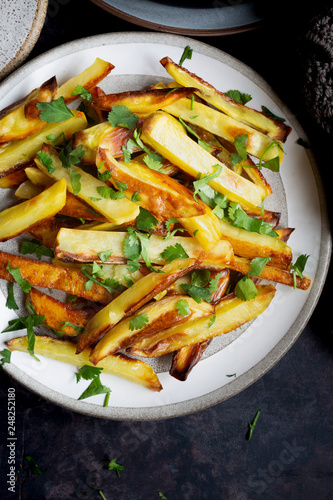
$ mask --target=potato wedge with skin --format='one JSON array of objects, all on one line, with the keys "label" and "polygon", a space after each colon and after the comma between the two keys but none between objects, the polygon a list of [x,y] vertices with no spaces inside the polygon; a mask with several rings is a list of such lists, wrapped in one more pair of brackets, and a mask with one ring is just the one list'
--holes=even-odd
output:
[{"label": "potato wedge with skin", "polygon": [[[311,281],[309,277],[300,278],[297,274],[295,277],[295,283],[293,273],[288,270],[275,267],[271,265],[266,265],[263,269],[261,273],[260,278],[271,282],[278,283],[293,287],[295,284],[297,289],[303,290],[307,290],[311,285]],[[229,268],[239,272],[245,275],[250,272],[251,260],[245,258],[239,257],[235,255],[232,263],[225,265]]]},{"label": "potato wedge with skin", "polygon": [[58,89],[56,78],[53,77],[42,84],[39,88],[34,90],[24,99],[22,103],[12,109],[10,106],[7,113],[4,109],[0,114],[0,144],[15,140],[26,138],[44,127],[45,123],[39,117],[40,112],[36,105],[39,102],[51,102],[54,98]]},{"label": "potato wedge with skin", "polygon": [[56,240],[57,234],[60,229],[64,227],[71,228],[75,228],[80,226],[82,222],[77,219],[65,216],[66,217],[62,217],[57,214],[56,216],[52,217],[34,225],[29,228],[28,232],[31,236],[39,241],[47,247],[53,249]]},{"label": "potato wedge with skin", "polygon": [[206,206],[206,213],[200,216],[183,218],[179,218],[180,223],[193,238],[195,238],[204,250],[208,251],[214,248],[218,244],[222,237],[221,225],[219,220],[216,216],[208,206]]},{"label": "potato wedge with skin", "polygon": [[115,94],[107,94],[106,96],[98,98],[95,102],[96,106],[104,110],[111,111],[113,106],[120,105],[124,105],[133,113],[145,114],[147,115],[158,110],[170,105],[180,99],[185,98],[196,90],[192,88],[179,88],[174,90],[166,89],[155,89],[135,91],[126,92]]},{"label": "potato wedge with skin", "polygon": [[63,122],[57,123],[46,124],[42,129],[26,138],[10,142],[6,147],[1,150],[0,155],[0,179],[11,173],[26,167],[34,158],[36,154],[41,148],[43,143],[47,141],[47,136],[53,134],[57,137],[64,132],[66,140],[74,133],[86,127],[87,123],[84,113],[78,111],[72,110],[74,116]]},{"label": "potato wedge with skin", "polygon": [[183,347],[177,351],[175,351],[173,356],[172,365],[168,373],[173,377],[181,381],[185,381],[190,373],[194,367],[200,360],[205,350],[206,350],[212,339],[209,339],[200,343],[188,346]]},{"label": "potato wedge with skin", "polygon": [[184,131],[180,131],[176,119],[164,112],[160,111],[151,115],[145,120],[142,128],[141,139],[163,156],[196,179],[200,173],[201,176],[216,173],[216,165],[222,167],[221,175],[209,182],[209,186],[227,196],[229,200],[239,202],[243,207],[251,208],[261,204],[265,197],[265,193],[262,188],[235,173],[192,140]]},{"label": "potato wedge with skin", "polygon": [[[130,346],[140,338],[152,336],[158,332],[172,325],[180,324],[201,317],[214,314],[214,307],[210,304],[203,302],[197,304],[191,297],[183,296],[165,297],[159,301],[151,303],[142,308],[134,314],[125,318],[108,331],[93,349],[89,358],[92,363],[96,365],[99,361],[109,354],[114,354]],[[149,320],[148,324],[142,328],[132,331],[130,322],[141,314],[146,314]],[[186,301],[188,305],[188,314],[183,315],[179,314],[178,308],[178,304],[180,300]]]},{"label": "potato wedge with skin", "polygon": [[73,95],[76,86],[80,85],[89,91],[95,87],[114,69],[114,65],[102,59],[97,57],[93,63],[78,75],[67,80],[64,84],[60,86],[55,98],[64,97],[65,103],[69,104],[81,96]]},{"label": "potato wedge with skin", "polygon": [[151,169],[147,166],[136,161],[132,161],[128,164],[117,160],[105,149],[99,148],[97,156],[97,164],[104,162],[101,171],[107,170],[113,174],[110,180],[117,187],[116,181],[125,183],[127,188],[124,192],[126,196],[130,199],[133,194],[138,191],[140,192],[140,206],[148,210],[156,217],[165,220],[170,218],[191,217],[205,214],[205,206],[201,203],[195,202],[192,192],[172,178],[165,174]]},{"label": "potato wedge with skin", "polygon": [[[139,212],[139,208],[136,204],[125,198],[117,199],[103,198],[96,188],[104,188],[108,186],[103,182],[97,179],[77,166],[72,166],[71,170],[76,172],[80,177],[81,188],[76,196],[94,210],[103,215],[109,222],[122,223],[135,219]],[[44,144],[41,150],[51,156],[53,163],[54,170],[51,174],[36,156],[35,161],[38,168],[44,173],[48,175],[53,179],[57,180],[63,177],[66,181],[68,191],[73,193],[73,189],[70,174],[70,170],[63,167],[60,159],[57,153],[50,145]]]},{"label": "potato wedge with skin", "polygon": [[292,260],[292,249],[283,241],[278,237],[274,237],[267,234],[260,234],[236,227],[223,220],[220,220],[222,234],[222,238],[231,244],[235,255],[251,259],[258,257],[271,257],[270,265],[283,269],[288,269]]},{"label": "potato wedge with skin", "polygon": [[114,326],[126,316],[132,314],[145,304],[150,301],[153,297],[166,288],[178,278],[194,269],[199,265],[197,259],[178,259],[167,265],[162,268],[162,273],[157,273],[153,272],[142,278],[101,310],[91,319],[87,325],[84,333],[80,334],[77,346],[77,353],[82,352],[85,348],[90,346],[104,334],[108,330]]},{"label": "potato wedge with skin", "polygon": [[[156,374],[153,370],[151,366],[139,360],[131,358],[122,354],[107,356],[99,363],[98,367],[103,369],[103,373],[114,375],[124,378],[130,381],[144,386],[153,391],[159,392],[163,388]],[[94,366],[89,362],[89,349],[79,354],[75,354],[75,344],[70,341],[62,340],[44,336],[35,336],[35,342],[34,351],[37,356],[42,355],[53,359],[80,367],[84,365]],[[28,345],[27,336],[15,338],[7,342],[7,347],[12,351],[28,352]]]},{"label": "potato wedge with skin", "polygon": [[[32,305],[36,314],[45,316],[45,326],[62,334],[73,337],[77,336],[82,328],[84,328],[89,320],[97,311],[96,307],[94,308],[91,306],[79,309],[64,303],[46,294],[35,288],[32,288],[29,292],[27,298],[27,303]],[[67,323],[71,323],[75,328]]]},{"label": "potato wedge with skin", "polygon": [[178,118],[180,116],[184,121],[208,131],[214,135],[227,141],[233,143],[237,136],[242,135],[247,135],[247,153],[257,158],[261,158],[265,161],[278,157],[281,166],[283,159],[283,152],[282,145],[259,131],[239,122],[215,109],[201,103],[194,101],[193,104],[187,99],[183,99],[163,109],[164,111]]},{"label": "potato wedge with skin", "polygon": [[52,217],[62,209],[66,201],[66,181],[62,179],[33,198],[11,207],[0,212],[0,241],[5,241],[25,232],[32,226],[44,220]]},{"label": "potato wedge with skin", "polygon": [[[112,249],[112,253],[108,258],[106,262],[112,264],[123,264],[127,262],[124,252],[124,244],[127,232],[82,230],[64,228],[59,231],[55,248],[55,254],[57,258],[66,262],[78,261],[81,262],[101,262],[100,258],[98,254]],[[203,262],[206,267],[220,270],[224,268],[226,262],[231,262],[233,257],[233,253],[231,245],[229,242],[222,240],[212,249],[208,251],[203,250],[196,240],[190,237],[175,236],[167,240],[159,236],[151,235],[149,242],[149,255],[151,263],[163,265],[168,262],[160,255],[167,247],[174,246],[178,243],[183,247],[189,258],[197,259]]]},{"label": "potato wedge with skin", "polygon": [[37,195],[41,193],[42,189],[35,185],[29,180],[25,180],[27,181],[22,182],[16,190],[14,194],[17,198],[25,200],[30,199]]},{"label": "potato wedge with skin", "polygon": [[177,82],[186,87],[197,87],[196,94],[203,99],[233,118],[260,130],[271,137],[276,140],[280,140],[284,142],[291,131],[291,127],[276,119],[270,117],[261,112],[236,102],[231,98],[216,89],[211,85],[193,73],[190,72],[185,68],[175,63],[168,57],[165,57],[159,61],[164,66],[166,70]]},{"label": "potato wedge with skin", "polygon": [[[14,189],[18,187],[23,182],[27,179],[24,168],[24,164],[20,169],[13,172],[7,175],[6,174],[2,177],[0,177],[0,188],[9,189]],[[27,163],[28,166],[31,163]]]},{"label": "potato wedge with skin", "polygon": [[85,285],[87,278],[79,270],[67,268],[15,255],[4,252],[0,252],[0,279],[4,279],[10,282],[14,282],[14,279],[6,268],[9,262],[10,268],[15,268],[19,267],[20,272],[23,278],[33,286],[50,289],[55,289],[93,301],[105,304],[109,303],[113,297],[105,288],[98,284],[94,283],[90,290],[86,290]]},{"label": "potato wedge with skin", "polygon": [[130,349],[130,353],[144,357],[155,357],[175,351],[183,347],[192,345],[202,342],[219,335],[225,334],[236,329],[242,325],[254,319],[268,307],[275,294],[276,290],[274,286],[270,285],[257,285],[258,293],[255,298],[248,301],[242,301],[232,294],[225,297],[215,308],[215,322],[208,328],[211,317],[201,318],[195,321],[176,326],[161,332],[151,339],[150,346],[144,349],[140,349],[135,347]]}]

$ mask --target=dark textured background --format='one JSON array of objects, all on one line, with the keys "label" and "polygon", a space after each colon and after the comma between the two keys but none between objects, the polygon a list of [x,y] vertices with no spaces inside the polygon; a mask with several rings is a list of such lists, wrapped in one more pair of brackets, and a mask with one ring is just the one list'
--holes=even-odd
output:
[{"label": "dark textured background", "polygon": [[[333,346],[331,300],[332,277],[330,273],[319,302],[307,326],[295,344],[278,364],[253,385],[238,395],[214,407],[189,416],[168,420],[136,423],[101,420],[73,413],[42,400],[19,385],[2,372],[0,378],[0,456],[1,462],[0,499],[44,500],[100,499],[99,489],[107,500],[158,500],[160,491],[170,500],[241,500],[256,499],[327,500],[332,498],[333,484],[333,403],[332,364]],[[308,134],[327,189],[329,210],[332,215],[331,176],[333,161],[332,140],[313,119],[304,102],[302,90],[308,83],[302,70],[306,54],[305,34],[312,18],[331,2],[316,2],[304,9],[304,2],[283,2],[264,2],[265,20],[263,26],[255,30],[226,37],[206,37],[200,39],[238,58],[262,75],[296,115]],[[95,34],[120,31],[145,31],[145,29],[125,22],[103,11],[88,0],[50,0],[48,15],[42,33],[29,59],[64,42]],[[12,386],[16,391],[16,423],[17,427],[16,468],[18,473],[16,495],[7,492],[7,391]],[[251,442],[246,440],[248,425],[261,405],[262,411]],[[105,466],[114,457],[124,466],[120,479]],[[33,475],[29,469],[25,455],[31,455],[45,474]]]}]

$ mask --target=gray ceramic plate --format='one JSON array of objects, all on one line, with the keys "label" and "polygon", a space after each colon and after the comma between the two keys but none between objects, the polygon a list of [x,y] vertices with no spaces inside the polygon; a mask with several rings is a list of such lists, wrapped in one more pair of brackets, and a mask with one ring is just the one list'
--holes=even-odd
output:
[{"label": "gray ceramic plate", "polygon": [[[312,278],[312,287],[306,292],[279,285],[274,299],[266,311],[249,326],[215,339],[198,365],[194,368],[186,382],[179,382],[168,375],[169,360],[158,359],[154,364],[164,389],[158,394],[114,376],[102,374],[102,382],[112,389],[109,407],[104,408],[102,395],[83,401],[76,400],[86,387],[86,381],[76,384],[75,367],[42,357],[39,363],[27,354],[15,352],[10,365],[5,365],[6,371],[23,385],[46,399],[77,412],[104,418],[129,420],[158,419],[178,416],[197,411],[223,401],[249,386],[271,368],[290,348],[307,323],[318,300],[326,277],[331,251],[331,241],[321,181],[311,151],[295,143],[299,137],[306,139],[300,124],[261,77],[251,69],[232,57],[203,43],[181,36],[152,33],[113,33],[80,40],[56,48],[26,64],[0,85],[0,109],[19,98],[53,75],[57,75],[60,84],[92,63],[97,56],[108,60],[116,66],[101,87],[110,92],[138,89],[169,78],[158,60],[167,55],[177,62],[187,44],[193,48],[192,60],[186,60],[186,67],[222,91],[235,89],[252,94],[251,106],[259,110],[264,105],[279,116],[284,116],[293,129],[284,147],[286,152],[280,174],[265,173],[273,188],[273,193],[265,203],[267,209],[282,211],[281,225],[296,228],[289,241],[295,260],[302,252],[310,255],[305,274]],[[5,307],[5,298],[0,295],[1,319],[0,329],[15,315]],[[0,244],[2,250],[16,251],[15,241]],[[4,346],[4,342],[16,334],[1,334],[0,351]],[[2,194],[3,206],[8,195],[5,190]],[[2,287],[6,294],[5,281]]]},{"label": "gray ceramic plate", "polygon": [[34,47],[43,26],[47,10],[48,0],[1,0],[0,5],[0,31],[1,35],[0,56],[0,80],[7,76],[10,72],[17,68],[26,58]]},{"label": "gray ceramic plate", "polygon": [[91,0],[96,4],[112,14],[129,22],[151,29],[164,32],[194,36],[217,36],[228,35],[256,28],[261,24],[262,18],[254,2],[247,0],[227,0],[223,1],[215,0],[174,1],[170,0],[141,0],[135,3],[131,0]]}]

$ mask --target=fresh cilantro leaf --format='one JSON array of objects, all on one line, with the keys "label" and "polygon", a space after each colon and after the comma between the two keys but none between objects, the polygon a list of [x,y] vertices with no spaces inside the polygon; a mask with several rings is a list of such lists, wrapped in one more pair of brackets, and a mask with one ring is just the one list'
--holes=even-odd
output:
[{"label": "fresh cilantro leaf", "polygon": [[184,49],[183,53],[182,54],[179,62],[179,66],[183,66],[182,65],[186,59],[191,59],[192,57],[193,50],[188,44]]},{"label": "fresh cilantro leaf", "polygon": [[77,384],[81,379],[81,378],[85,380],[91,380],[100,375],[103,369],[98,367],[87,365],[83,365],[83,366],[79,368],[77,375],[76,373]]},{"label": "fresh cilantro leaf", "polygon": [[74,324],[68,321],[65,321],[60,329],[60,331],[64,329],[65,327],[69,326],[73,328],[78,334],[84,332],[84,328]]},{"label": "fresh cilantro leaf", "polygon": [[73,149],[72,146],[72,141],[70,140],[61,150],[59,153],[59,158],[62,162],[62,166],[67,169],[74,165],[80,163],[80,159],[84,156],[85,152],[85,151],[82,144]]},{"label": "fresh cilantro leaf", "polygon": [[87,388],[81,395],[78,399],[79,400],[86,399],[86,398],[101,394],[106,394],[111,392],[111,389],[102,384],[100,380],[99,376],[94,378]]},{"label": "fresh cilantro leaf", "polygon": [[107,261],[112,254],[113,253],[112,249],[106,251],[98,253],[98,255],[99,259],[103,262],[107,262]]},{"label": "fresh cilantro leaf", "polygon": [[73,191],[73,194],[76,196],[81,190],[81,174],[77,171],[71,168],[70,171],[70,178]]},{"label": "fresh cilantro leaf", "polygon": [[247,93],[243,93],[238,90],[230,90],[224,94],[229,97],[239,104],[243,104],[244,105],[251,100],[252,100],[252,96],[251,95]]},{"label": "fresh cilantro leaf", "polygon": [[207,301],[205,302],[210,302],[211,298],[211,293],[208,288],[204,288],[196,285],[188,284],[183,284],[182,283],[181,288],[199,304],[200,304],[202,300]]},{"label": "fresh cilantro leaf", "polygon": [[191,273],[191,285],[197,286],[202,288],[208,285],[210,278],[211,274],[209,270],[196,270]]},{"label": "fresh cilantro leaf", "polygon": [[52,174],[56,169],[54,166],[52,158],[49,154],[43,151],[38,151],[36,154],[37,157],[42,164],[44,166],[45,166],[48,172],[48,173]]},{"label": "fresh cilantro leaf", "polygon": [[242,161],[247,159],[247,149],[246,151],[248,135],[246,134],[240,134],[235,138],[234,143],[237,153],[231,153],[232,162],[231,163],[231,167],[235,167],[234,166]]},{"label": "fresh cilantro leaf", "polygon": [[247,301],[255,298],[258,292],[257,288],[249,276],[250,275],[245,275],[238,281],[236,285],[234,290],[235,296],[242,300],[243,301]]},{"label": "fresh cilantro leaf", "polygon": [[22,242],[20,248],[20,253],[24,255],[31,254],[36,254],[36,255],[40,261],[43,255],[44,256],[53,258],[54,257],[54,253],[52,249],[45,246],[35,239],[31,239],[33,240],[27,240]]},{"label": "fresh cilantro leaf", "polygon": [[138,190],[133,193],[131,197],[131,201],[134,203],[139,202],[141,199],[140,194],[139,196],[140,190]]},{"label": "fresh cilantro leaf", "polygon": [[14,284],[13,282],[9,282],[8,285],[8,294],[6,304],[5,304],[8,309],[16,310],[20,309],[19,308],[15,300],[14,293]]},{"label": "fresh cilantro leaf", "polygon": [[103,186],[99,186],[95,189],[97,189],[97,191],[102,197],[103,198],[115,200],[125,198],[125,195],[122,189],[117,191],[112,188],[113,187]]},{"label": "fresh cilantro leaf", "polygon": [[266,234],[273,237],[277,237],[278,235],[272,228],[270,224],[265,222],[261,219],[254,218],[247,215],[245,211],[241,208],[240,204],[235,202],[229,202],[228,215],[230,219],[230,223],[237,228],[241,228],[245,230],[250,232],[254,232],[260,234]]},{"label": "fresh cilantro leaf", "polygon": [[34,355],[35,335],[32,327],[37,327],[45,323],[45,315],[38,315],[32,314],[29,316],[23,317],[11,320],[8,322],[8,326],[1,332],[9,332],[23,329],[27,328],[28,346],[28,353],[38,361],[40,360]]},{"label": "fresh cilantro leaf", "polygon": [[90,102],[93,100],[90,91],[81,85],[77,85],[72,93],[72,95],[78,95],[83,99]]},{"label": "fresh cilantro leaf", "polygon": [[167,500],[167,496],[166,498],[165,495],[161,492],[159,492],[159,497],[160,495],[161,500]]},{"label": "fresh cilantro leaf", "polygon": [[106,170],[102,173],[98,173],[97,178],[103,182],[104,182],[108,181],[113,175],[110,171]]},{"label": "fresh cilantro leaf", "polygon": [[134,140],[132,139],[130,139],[127,141],[126,148],[123,144],[122,149],[124,156],[124,160],[125,164],[126,164],[130,163],[131,159],[131,156],[134,151],[136,147],[136,144]]},{"label": "fresh cilantro leaf", "polygon": [[293,275],[294,288],[296,288],[296,275],[297,275],[301,278],[303,278],[303,272],[305,268],[309,255],[303,254],[301,254],[297,259],[295,263],[291,263],[290,268],[291,271]]},{"label": "fresh cilantro leaf", "polygon": [[200,138],[200,136],[189,126],[185,123],[183,119],[179,116],[178,118],[180,122],[188,132],[196,137],[200,146],[207,151],[210,152],[214,150],[214,148],[210,146],[210,144]]},{"label": "fresh cilantro leaf", "polygon": [[123,251],[125,256],[127,260],[127,266],[130,271],[133,272],[137,271],[140,267],[140,263],[138,262],[140,257],[140,253],[141,247],[140,242],[135,231],[129,228],[128,233],[125,238]]},{"label": "fresh cilantro leaf", "polygon": [[195,188],[193,195],[194,199],[196,199],[196,196],[205,185],[212,181],[216,178],[219,177],[222,171],[223,166],[218,164],[216,164],[212,167],[216,169],[214,170],[216,171],[211,174],[207,174],[197,180],[193,182],[194,190]]},{"label": "fresh cilantro leaf", "polygon": [[138,330],[143,328],[149,323],[149,319],[147,314],[145,313],[141,313],[128,322],[129,328],[131,331]]},{"label": "fresh cilantro leaf", "polygon": [[8,363],[9,365],[11,358],[11,351],[8,349],[6,348],[1,351],[0,352],[1,356],[2,356],[0,360],[0,366],[2,366],[6,363]]},{"label": "fresh cilantro leaf", "polygon": [[161,254],[161,258],[166,261],[171,263],[173,261],[177,259],[184,259],[189,257],[187,253],[180,243],[177,243],[173,246],[169,246],[165,248]]},{"label": "fresh cilantro leaf", "polygon": [[168,232],[167,231],[167,235],[164,238],[165,241],[172,238],[177,232],[185,232],[185,229],[183,228],[177,228],[171,231],[171,227],[170,229],[171,224],[175,224],[180,222],[178,220],[174,218],[169,218],[165,223],[166,228]]},{"label": "fresh cilantro leaf", "polygon": [[34,459],[30,456],[26,456],[24,457],[29,463],[29,465],[32,473],[36,475],[42,475],[47,471],[42,472],[37,464]]},{"label": "fresh cilantro leaf", "polygon": [[266,257],[268,258],[262,257],[257,257],[253,259],[252,258],[249,273],[249,275],[254,276],[260,276],[262,271],[266,264],[272,260],[272,257]]},{"label": "fresh cilantro leaf", "polygon": [[138,207],[140,211],[138,217],[137,215],[136,224],[137,228],[143,231],[147,231],[154,230],[155,228],[159,223],[159,222],[149,211],[142,207]]},{"label": "fresh cilantro leaf", "polygon": [[207,326],[207,328],[209,328],[214,324],[216,319],[216,315],[214,314],[215,315],[211,316]]},{"label": "fresh cilantro leaf", "polygon": [[108,466],[108,470],[110,470],[115,471],[118,477],[119,479],[120,477],[120,471],[123,471],[125,467],[117,463],[117,459],[113,459],[109,462]]},{"label": "fresh cilantro leaf", "polygon": [[39,116],[41,120],[50,123],[57,123],[65,121],[74,116],[71,110],[66,106],[64,98],[62,96],[56,99],[51,102],[38,102],[36,105],[37,109],[41,112]]},{"label": "fresh cilantro leaf", "polygon": [[147,268],[151,270],[152,271],[162,273],[163,271],[153,267],[150,260],[149,249],[149,241],[150,235],[137,232],[137,238],[139,239],[140,243],[140,250],[141,256],[144,261]]},{"label": "fresh cilantro leaf", "polygon": [[268,116],[272,118],[281,122],[285,122],[286,120],[287,119],[278,116],[271,111],[265,106],[262,106],[262,111]]},{"label": "fresh cilantro leaf", "polygon": [[95,262],[94,261],[93,265],[85,265],[81,267],[81,272],[89,279],[84,284],[86,290],[90,290],[94,282],[95,283],[105,288],[112,295],[117,291],[123,292],[124,286],[117,281],[111,278],[108,278],[104,280],[96,278],[102,278],[105,274],[102,266]]},{"label": "fresh cilantro leaf", "polygon": [[131,112],[127,106],[123,105],[115,105],[109,113],[108,118],[109,123],[114,127],[121,126],[130,129],[134,129],[138,121],[139,117],[135,114]]},{"label": "fresh cilantro leaf", "polygon": [[12,276],[16,283],[18,283],[24,292],[27,293],[29,292],[32,286],[31,284],[22,277],[19,266],[18,265],[15,269],[11,267],[9,262],[8,261],[6,268],[6,269],[10,274]]},{"label": "fresh cilantro leaf", "polygon": [[153,153],[151,154],[146,154],[143,158],[143,162],[151,169],[159,172],[163,171],[163,165],[160,160],[161,159],[155,159],[153,155],[155,154]]},{"label": "fresh cilantro leaf", "polygon": [[190,310],[188,302],[186,299],[182,299],[178,301],[177,300],[176,306],[178,314],[183,317],[186,316],[187,316],[190,314]]},{"label": "fresh cilantro leaf", "polygon": [[[106,500],[106,498],[102,491],[103,490],[98,490],[99,495],[101,496],[102,500]],[[110,395],[108,393],[106,397]]]},{"label": "fresh cilantro leaf", "polygon": [[210,280],[209,287],[208,287],[210,292],[212,293],[217,291],[218,290],[218,286],[220,278],[221,278],[222,272],[221,272],[217,274],[216,275],[216,276]]},{"label": "fresh cilantro leaf", "polygon": [[249,425],[249,431],[248,435],[247,440],[250,440],[251,439],[255,428],[259,417],[261,412],[261,407],[259,407],[258,411],[257,411],[255,416],[253,420]]},{"label": "fresh cilantro leaf", "polygon": [[264,162],[263,159],[269,150],[275,146],[276,146],[283,151],[284,151],[280,143],[273,140],[272,140],[271,144],[268,146],[259,159],[259,162],[257,167],[260,171],[262,167],[263,167],[267,168],[272,171],[275,172],[279,172],[280,170],[280,159],[278,156],[274,157],[271,159]]},{"label": "fresh cilantro leaf", "polygon": [[104,400],[103,407],[107,407],[109,403],[111,391],[107,393],[106,394],[105,398]]},{"label": "fresh cilantro leaf", "polygon": [[226,376],[230,378],[231,377],[236,377],[236,373],[232,374],[226,374]]}]

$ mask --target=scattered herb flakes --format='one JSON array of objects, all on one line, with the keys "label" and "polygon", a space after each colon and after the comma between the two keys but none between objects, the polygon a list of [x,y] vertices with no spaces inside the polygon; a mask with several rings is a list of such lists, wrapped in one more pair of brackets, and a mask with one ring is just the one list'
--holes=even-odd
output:
[{"label": "scattered herb flakes", "polygon": [[52,174],[56,169],[54,166],[53,161],[51,155],[43,151],[38,151],[36,154],[37,157],[42,164],[47,170],[49,174]]},{"label": "scattered herb flakes", "polygon": [[248,135],[246,134],[240,134],[235,138],[234,143],[233,143],[236,149],[237,153],[231,153],[230,155],[232,160],[231,163],[231,167],[233,167],[237,164],[244,160],[244,162],[247,158],[247,149],[246,151]]},{"label": "scattered herb flakes", "polygon": [[229,97],[235,101],[236,102],[244,105],[251,100],[252,100],[252,96],[250,94],[241,92],[242,91],[236,90],[230,90],[224,94]]},{"label": "scattered herb flakes", "polygon": [[214,324],[216,319],[216,315],[214,313],[214,315],[210,317],[207,327],[208,328],[209,328]]},{"label": "scattered herb flakes", "polygon": [[140,190],[139,190],[137,191],[136,191],[132,194],[131,199],[132,202],[135,203],[139,202],[141,199],[140,194],[139,196]]},{"label": "scattered herb flakes", "polygon": [[31,472],[36,475],[42,475],[47,471],[42,472],[34,459],[30,456],[25,456],[24,458],[28,461]]},{"label": "scattered herb flakes", "polygon": [[256,426],[259,416],[261,412],[261,407],[259,407],[258,411],[257,411],[255,416],[253,420],[249,425],[249,430],[247,439],[248,441],[252,438],[253,432]]},{"label": "scattered herb flakes", "polygon": [[232,377],[236,377],[236,373],[232,373],[234,374],[226,374],[227,377],[231,378]]},{"label": "scattered herb flakes", "polygon": [[160,496],[161,500],[167,500],[167,496],[166,498],[165,496],[162,492],[158,492],[159,496]]},{"label": "scattered herb flakes", "polygon": [[70,326],[71,327],[79,334],[84,332],[84,327],[81,327],[72,323],[68,321],[65,321],[60,329],[60,332],[57,333],[59,333],[66,327]]},{"label": "scattered herb flakes", "polygon": [[238,228],[244,229],[247,231],[254,232],[260,234],[266,234],[273,237],[277,237],[278,233],[272,229],[272,226],[261,219],[254,218],[247,215],[247,214],[241,207],[239,203],[233,202],[229,202],[228,214],[229,218],[232,225]]},{"label": "scattered herb flakes", "polygon": [[108,261],[109,257],[111,256],[113,252],[112,249],[98,253],[98,256],[99,258],[103,263]]},{"label": "scattered herb flakes", "polygon": [[14,310],[18,310],[19,308],[16,302],[14,295],[14,284],[13,282],[9,282],[8,285],[8,293],[7,297],[6,304],[5,304],[8,309]]},{"label": "scattered herb flakes", "polygon": [[245,275],[238,281],[235,287],[234,292],[236,296],[237,297],[243,301],[247,301],[255,298],[258,292],[258,290],[254,283],[249,276],[250,275]]},{"label": "scattered herb flakes", "polygon": [[155,229],[155,228],[159,223],[159,222],[149,211],[144,208],[140,206],[139,209],[140,211],[138,216],[137,217],[136,221],[136,225],[139,230],[146,231],[150,231]]},{"label": "scattered herb flakes", "polygon": [[51,102],[39,102],[35,105],[40,112],[39,118],[43,121],[49,123],[57,123],[65,121],[74,116],[73,112],[66,106],[65,101],[63,96],[56,99]]},{"label": "scattered herb flakes", "polygon": [[296,288],[296,275],[297,275],[301,278],[303,278],[303,272],[305,268],[309,255],[305,254],[301,254],[294,263],[291,263],[290,268],[291,271],[293,275],[293,278],[294,288]]},{"label": "scattered herb flakes", "polygon": [[164,260],[170,263],[175,260],[178,259],[184,259],[189,257],[187,253],[183,247],[180,243],[177,243],[173,246],[169,246],[164,249],[160,256]]},{"label": "scattered herb flakes", "polygon": [[123,105],[116,105],[112,107],[112,110],[108,114],[108,120],[110,124],[114,127],[121,126],[130,129],[134,129],[138,121],[139,117],[135,114],[131,112],[127,106]]},{"label": "scattered herb flakes", "polygon": [[185,232],[185,229],[183,228],[177,228],[173,230],[170,229],[171,224],[175,224],[180,222],[178,220],[174,218],[169,218],[165,223],[166,228],[168,232],[167,231],[167,235],[164,238],[165,241],[172,238],[177,232]]},{"label": "scattered herb flakes", "polygon": [[81,85],[77,85],[72,93],[72,95],[78,95],[83,99],[89,102],[90,102],[93,100],[90,91]]},{"label": "scattered herb flakes", "polygon": [[255,276],[257,277],[261,275],[262,271],[266,264],[272,260],[272,257],[257,257],[253,259],[252,258],[249,273],[250,275]]},{"label": "scattered herb flakes", "polygon": [[262,112],[271,118],[272,118],[281,122],[285,122],[286,120],[286,119],[279,116],[278,116],[271,111],[265,106],[263,104],[262,108]]},{"label": "scattered herb flakes", "polygon": [[194,190],[193,197],[196,201],[196,196],[200,191],[203,187],[216,178],[219,177],[222,171],[223,166],[219,164],[216,164],[211,167],[215,168],[215,172],[211,174],[207,174],[193,182]]},{"label": "scattered herb flakes", "polygon": [[120,472],[124,470],[124,466],[121,465],[117,463],[117,459],[113,459],[109,462],[108,466],[108,470],[115,471],[116,475],[117,473],[118,478],[120,478]]},{"label": "scattered herb flakes", "polygon": [[182,299],[178,301],[177,300],[176,306],[178,314],[183,317],[186,316],[187,316],[190,314],[190,310],[188,302],[186,299]]},{"label": "scattered herb flakes", "polygon": [[44,256],[52,258],[54,257],[54,253],[52,249],[45,246],[35,239],[31,239],[33,240],[27,240],[22,242],[20,246],[20,253],[24,255],[31,254],[35,254],[38,258],[40,261],[42,256]]},{"label": "scattered herb flakes", "polygon": [[186,59],[192,59],[193,50],[188,44],[184,49],[183,53],[182,54],[179,62],[179,66],[183,66],[182,65]]},{"label": "scattered herb flakes", "polygon": [[102,500],[106,500],[106,498],[101,490],[98,490],[99,495],[101,496]]},{"label": "scattered herb flakes", "polygon": [[6,348],[1,351],[0,352],[0,353],[2,357],[0,359],[0,364],[1,368],[5,363],[8,363],[9,365],[11,358],[11,351],[7,348]]},{"label": "scattered herb flakes", "polygon": [[23,278],[20,271],[20,267],[18,265],[16,268],[12,268],[9,262],[8,261],[6,268],[7,272],[8,271],[15,281],[15,282],[19,284],[19,285],[25,293],[27,293],[31,290],[32,286],[30,283]]},{"label": "scattered herb flakes", "polygon": [[70,178],[73,191],[73,194],[76,196],[81,190],[81,174],[77,171],[71,168],[70,169]]},{"label": "scattered herb flakes", "polygon": [[129,328],[131,331],[138,330],[142,329],[143,328],[149,323],[149,319],[147,314],[145,313],[141,313],[128,322]]},{"label": "scattered herb flakes", "polygon": [[185,123],[183,119],[179,116],[178,118],[180,122],[189,133],[195,136],[198,141],[198,144],[204,149],[209,152],[212,152],[214,149],[209,143],[201,139],[199,135],[189,126]]},{"label": "scattered herb flakes", "polygon": [[105,394],[108,395],[111,391],[111,389],[107,387],[102,384],[100,378],[100,374],[103,368],[98,368],[93,366],[85,365],[78,370],[78,373],[75,375],[78,383],[82,378],[85,380],[91,380],[91,382],[85,391],[79,396],[78,400],[86,399],[86,398],[101,394]]}]

